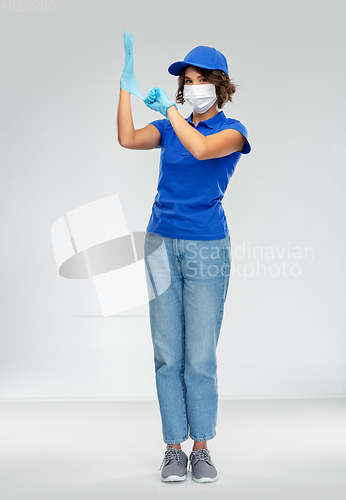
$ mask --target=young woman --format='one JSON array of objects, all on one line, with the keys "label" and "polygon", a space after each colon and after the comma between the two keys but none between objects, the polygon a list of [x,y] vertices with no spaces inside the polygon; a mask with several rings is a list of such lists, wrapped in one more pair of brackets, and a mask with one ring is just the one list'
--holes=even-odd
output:
[{"label": "young woman", "polygon": [[[123,147],[133,149],[161,148],[158,187],[146,233],[144,250],[148,288],[155,296],[149,303],[151,333],[154,351],[156,385],[162,423],[163,441],[167,444],[161,474],[162,481],[180,481],[185,479],[189,461],[194,481],[209,482],[217,480],[217,472],[206,443],[216,435],[218,393],[216,350],[220,332],[231,269],[231,248],[230,237],[222,202],[228,183],[241,156],[251,151],[245,126],[238,120],[227,118],[221,109],[227,101],[231,101],[236,88],[229,77],[227,61],[224,55],[212,47],[199,46],[190,51],[184,59],[170,65],[167,72],[178,77],[177,103],[190,102],[194,110],[188,118],[183,118],[175,103],[171,102],[162,88],[154,87],[144,99],[145,105],[165,116],[140,129],[134,130],[131,111],[130,93],[142,98],[133,73],[132,35],[125,34],[125,67],[120,83],[120,94],[118,112],[118,140]],[[189,458],[180,447],[189,437],[195,442]]]}]

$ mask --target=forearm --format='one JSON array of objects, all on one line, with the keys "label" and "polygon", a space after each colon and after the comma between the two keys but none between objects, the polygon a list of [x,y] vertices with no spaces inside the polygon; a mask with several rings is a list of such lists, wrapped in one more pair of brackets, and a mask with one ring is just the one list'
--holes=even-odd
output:
[{"label": "forearm", "polygon": [[130,93],[124,89],[120,89],[119,101],[118,108],[117,118],[118,136],[118,142],[124,147],[134,141],[135,131],[132,116]]},{"label": "forearm", "polygon": [[170,106],[167,110],[167,115],[174,130],[179,139],[184,146],[194,157],[198,159],[202,156],[205,143],[205,137],[188,123],[182,116],[178,111],[175,106]]}]

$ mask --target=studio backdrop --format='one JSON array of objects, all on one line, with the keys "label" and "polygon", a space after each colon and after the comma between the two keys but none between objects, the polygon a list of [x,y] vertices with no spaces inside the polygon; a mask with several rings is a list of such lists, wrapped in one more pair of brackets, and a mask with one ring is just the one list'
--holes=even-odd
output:
[{"label": "studio backdrop", "polygon": [[[218,347],[219,398],[346,396],[345,287],[345,152],[343,145],[345,115],[344,22],[339,2],[292,1],[287,3],[272,0],[222,3],[216,10],[210,2],[187,2],[183,5],[158,2],[116,2],[109,0],[61,0],[18,3],[5,0],[0,10],[1,92],[1,265],[0,398],[4,400],[27,399],[131,399],[156,397],[153,351],[151,343],[148,300],[144,298],[144,268],[141,247],[157,188],[160,150],[135,151],[122,148],[117,141],[117,111],[120,79],[124,62],[123,30],[134,31],[134,70],[143,96],[154,86],[163,87],[171,100],[175,99],[178,80],[166,71],[171,62],[181,60],[197,44],[215,47],[227,56],[230,76],[238,89],[223,109],[226,116],[240,120],[246,126],[252,151],[240,158],[223,200],[230,232],[232,259],[231,275]],[[134,124],[138,129],[162,116],[131,95]],[[186,103],[177,107],[185,118],[193,109]]]}]

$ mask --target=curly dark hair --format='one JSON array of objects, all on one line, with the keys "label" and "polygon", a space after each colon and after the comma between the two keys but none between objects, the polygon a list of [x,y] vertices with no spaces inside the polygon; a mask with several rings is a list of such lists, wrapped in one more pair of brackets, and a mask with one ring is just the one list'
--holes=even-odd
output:
[{"label": "curly dark hair", "polygon": [[[224,71],[220,70],[210,70],[198,67],[191,65],[191,67],[198,71],[208,82],[215,85],[217,98],[218,98],[218,108],[221,109],[228,101],[232,102],[232,96],[236,91],[236,87],[238,87],[229,77]],[[176,95],[176,102],[182,105],[185,101],[183,94],[184,81],[185,75],[185,71],[187,67],[185,67],[180,74],[178,78],[178,89]]]}]

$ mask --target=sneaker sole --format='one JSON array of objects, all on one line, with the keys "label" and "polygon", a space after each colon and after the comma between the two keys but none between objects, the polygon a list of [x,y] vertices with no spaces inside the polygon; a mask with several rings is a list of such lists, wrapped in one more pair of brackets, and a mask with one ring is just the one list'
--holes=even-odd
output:
[{"label": "sneaker sole", "polygon": [[181,481],[185,480],[187,476],[186,477],[186,473],[184,476],[180,476],[174,475],[168,476],[167,478],[163,478],[161,475],[161,480],[165,482]]},{"label": "sneaker sole", "polygon": [[196,478],[193,475],[193,480],[196,482],[213,482],[217,480],[218,478],[218,476],[216,476],[213,478],[208,477]]}]

